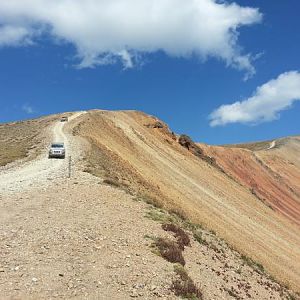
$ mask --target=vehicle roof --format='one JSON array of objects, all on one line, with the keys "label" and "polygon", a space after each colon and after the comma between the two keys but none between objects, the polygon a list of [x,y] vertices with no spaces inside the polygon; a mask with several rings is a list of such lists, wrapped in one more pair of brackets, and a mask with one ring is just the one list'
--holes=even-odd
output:
[{"label": "vehicle roof", "polygon": [[55,142],[51,143],[51,145],[64,145],[64,143],[62,142]]}]

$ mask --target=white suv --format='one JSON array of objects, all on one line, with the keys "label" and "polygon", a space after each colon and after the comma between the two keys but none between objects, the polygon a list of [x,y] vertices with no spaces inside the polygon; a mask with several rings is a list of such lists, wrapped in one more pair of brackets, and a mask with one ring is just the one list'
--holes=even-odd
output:
[{"label": "white suv", "polygon": [[52,143],[49,150],[49,158],[65,158],[65,148],[64,143]]}]

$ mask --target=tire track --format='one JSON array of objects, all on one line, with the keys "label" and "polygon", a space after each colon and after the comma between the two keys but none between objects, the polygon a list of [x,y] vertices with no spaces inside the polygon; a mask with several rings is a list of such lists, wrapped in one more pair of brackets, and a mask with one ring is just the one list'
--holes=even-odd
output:
[{"label": "tire track", "polygon": [[[68,165],[67,159],[48,159],[48,148],[45,148],[42,154],[37,159],[25,163],[4,171],[0,172],[0,194],[21,192],[25,189],[46,185],[51,181],[60,178],[66,178]],[[57,141],[64,142],[66,147],[66,154],[67,156],[72,154],[72,150],[70,146],[70,143],[64,131],[64,127],[66,123],[61,122],[58,120],[51,129],[52,136],[51,141]],[[78,113],[74,113],[69,119],[70,122],[86,112],[80,112]]]}]

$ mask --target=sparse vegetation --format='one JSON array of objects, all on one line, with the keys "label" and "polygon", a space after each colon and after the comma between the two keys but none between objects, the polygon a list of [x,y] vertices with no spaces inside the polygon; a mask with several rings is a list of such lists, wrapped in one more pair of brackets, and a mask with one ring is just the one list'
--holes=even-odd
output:
[{"label": "sparse vegetation", "polygon": [[171,289],[175,295],[181,297],[188,299],[203,299],[201,289],[195,285],[193,281],[188,275],[184,268],[185,264],[183,253],[184,247],[190,245],[190,240],[188,234],[178,226],[174,224],[170,223],[168,224],[163,224],[162,228],[167,231],[173,232],[176,238],[176,241],[172,241],[168,239],[164,238],[157,238],[155,241],[155,246],[161,256],[168,261],[172,263],[177,263],[174,267],[174,271],[179,277],[172,281]]},{"label": "sparse vegetation", "polygon": [[146,234],[144,237],[145,239],[154,240],[154,237],[150,235]]},{"label": "sparse vegetation", "polygon": [[185,261],[182,253],[182,249],[179,246],[177,242],[164,238],[157,238],[155,241],[155,245],[159,251],[160,254],[163,258],[172,263],[178,263],[182,265],[183,266],[185,265]]},{"label": "sparse vegetation", "polygon": [[[219,253],[225,251],[220,247],[222,246],[218,247],[210,242],[205,238],[203,236],[203,232],[204,230],[201,225],[193,224],[187,220],[183,219],[176,214],[171,214],[162,209],[154,208],[147,212],[146,217],[159,222],[163,223],[162,228],[167,231],[170,231],[174,233],[178,243],[179,248],[183,250],[185,245],[186,247],[190,243],[188,234],[182,230],[179,226],[191,231],[195,240],[201,244],[209,247]],[[244,255],[241,255],[241,259],[249,266],[259,273],[265,273],[263,265]],[[219,244],[223,244],[233,251],[237,251],[234,249],[223,240],[217,237],[215,230],[207,230],[208,235],[210,235],[219,240]],[[187,243],[186,245],[183,243]]]},{"label": "sparse vegetation", "polygon": [[114,187],[119,187],[121,186],[119,182],[115,179],[109,178],[107,178],[103,180],[103,184],[104,183],[108,185],[110,185]]},{"label": "sparse vegetation", "polygon": [[197,231],[196,230],[193,234],[194,239],[201,244],[206,245],[208,245],[208,241],[207,243],[206,239],[203,238],[202,232]]},{"label": "sparse vegetation", "polygon": [[177,209],[173,208],[174,209],[170,209],[168,210],[171,215],[175,215],[176,216],[182,221],[187,221],[188,219],[186,214],[182,209],[178,209],[177,207]]},{"label": "sparse vegetation", "polygon": [[196,286],[192,279],[189,276],[186,271],[182,266],[178,265],[177,265],[173,267],[176,274],[177,274],[179,278],[174,280],[172,284],[171,289],[174,293],[177,296],[182,297],[188,299],[203,299],[203,295],[200,289],[200,287]]},{"label": "sparse vegetation", "polygon": [[48,117],[43,119],[30,120],[21,122],[17,122],[5,124],[0,124],[0,148],[6,150],[0,152],[0,166],[4,166],[8,164],[17,160],[22,159],[26,157],[31,153],[32,157],[36,157],[40,152],[41,148],[36,146],[41,142],[42,138],[40,135],[43,131],[52,121],[53,117]]},{"label": "sparse vegetation", "polygon": [[[129,131],[120,125],[118,113],[105,112],[94,112],[89,113],[78,134],[82,137],[87,138],[92,146],[90,154],[87,158],[87,163],[92,161],[94,174],[98,169],[100,174],[105,171],[105,176],[113,178],[117,176],[120,182],[127,182],[130,189],[134,191],[135,195],[148,194],[150,198],[141,200],[154,206],[170,209],[177,209],[169,214],[154,211],[147,213],[147,217],[162,223],[172,215],[172,221],[183,229],[191,227],[191,232],[200,231],[187,222],[190,217],[195,222],[203,222],[213,228],[218,228],[218,232],[225,236],[234,245],[235,249],[240,249],[250,237],[253,241],[253,247],[245,249],[250,256],[255,255],[269,267],[268,262],[260,253],[255,254],[255,249],[260,243],[260,231],[254,232],[248,229],[256,222],[254,205],[258,202],[248,193],[244,193],[242,186],[238,187],[231,179],[215,173],[213,169],[192,156],[191,141],[186,137],[181,139],[183,145],[182,149],[176,141],[171,146],[164,141],[170,137],[162,130],[148,130],[144,128],[144,124],[150,124],[153,120],[146,115],[135,112],[122,112],[122,121],[128,122]],[[278,234],[285,242],[282,247],[278,247],[279,242],[271,239],[266,239],[266,248],[272,258],[277,257],[272,250],[280,252],[286,250],[289,241],[294,247],[295,243],[292,239],[292,234],[282,236],[280,231],[272,227],[267,218],[264,218],[261,225],[271,234]],[[204,229],[203,234],[195,237],[201,243],[215,244],[215,239]],[[248,217],[235,219],[223,218],[226,214],[230,215],[234,211],[227,209],[232,205],[233,210],[245,212]],[[288,277],[295,278],[294,273],[283,265],[287,275],[282,276],[283,280]],[[213,193],[206,193],[191,182],[198,182],[203,186],[207,185],[207,190]],[[204,154],[208,153],[205,145],[196,144]],[[234,229],[244,231],[238,239],[234,233]],[[218,217],[212,213],[215,209],[219,209]],[[194,154],[201,157],[201,152],[196,149]],[[213,210],[210,204],[209,199],[215,204]],[[179,154],[182,155],[183,160],[178,160]],[[234,192],[238,193],[234,197],[230,197]],[[134,135],[135,131],[139,134],[139,138]],[[211,180],[216,181],[210,184]],[[140,141],[144,139],[146,143]],[[223,227],[218,227],[222,223]],[[276,275],[276,270],[272,270]]]},{"label": "sparse vegetation", "polygon": [[145,216],[146,217],[154,221],[162,223],[170,222],[171,223],[175,222],[175,218],[174,217],[170,215],[165,213],[166,212],[161,209],[152,209],[148,211]]},{"label": "sparse vegetation", "polygon": [[247,149],[253,151],[265,150],[266,149],[270,146],[271,141],[264,141],[260,142],[246,143],[241,144],[237,144],[223,145],[224,147],[233,148],[242,148]]},{"label": "sparse vegetation", "polygon": [[[263,265],[244,255],[240,255],[233,247],[228,244],[224,240],[217,236],[215,231],[211,230],[205,229],[200,225],[191,223],[187,220],[182,218],[176,214],[167,212],[165,210],[152,207],[145,216],[155,221],[162,223],[162,228],[166,231],[174,233],[175,241],[164,238],[158,238],[150,237],[148,238],[154,240],[153,248],[155,249],[152,252],[161,256],[169,262],[180,264],[180,267],[176,266],[176,273],[180,277],[173,281],[171,288],[176,295],[184,298],[193,299],[202,299],[202,294],[200,289],[192,282],[184,268],[185,264],[184,255],[183,257],[184,246],[189,245],[190,239],[188,234],[183,229],[190,231],[193,235],[194,239],[202,245],[205,245],[211,249],[218,253],[225,253],[225,249],[229,249],[232,251],[243,260],[245,264],[261,275],[265,274],[270,281],[275,282],[277,281],[265,272]],[[283,287],[284,291],[283,294],[287,299],[292,300],[296,299],[293,293],[289,293],[289,287]],[[226,290],[230,296],[236,299],[240,299],[240,297],[235,289],[226,289]],[[242,264],[235,272],[240,275],[242,274]],[[197,293],[195,289],[199,290]]]},{"label": "sparse vegetation", "polygon": [[252,259],[248,257],[245,255],[241,255],[241,258],[245,263],[256,271],[260,273],[264,273],[265,271],[263,265],[259,264],[261,263],[256,262]]},{"label": "sparse vegetation", "polygon": [[[179,210],[175,210],[171,209],[167,211],[161,208],[158,208],[152,205],[153,207],[147,212],[146,217],[155,221],[157,221],[163,223],[169,223],[176,224],[181,227],[187,230],[189,230],[193,232],[196,230],[204,228],[199,224],[195,224],[190,222]],[[146,201],[144,199],[139,197],[138,200]]]},{"label": "sparse vegetation", "polygon": [[178,245],[183,251],[185,246],[190,246],[190,239],[188,235],[185,231],[175,224],[171,223],[167,223],[169,224],[163,224],[162,227],[165,231],[170,231],[174,233],[175,237],[177,240]]},{"label": "sparse vegetation", "polygon": [[140,194],[135,198],[137,199],[155,207],[156,208],[162,208],[162,207],[161,203],[158,203],[158,201],[152,197],[148,195],[144,194]]}]

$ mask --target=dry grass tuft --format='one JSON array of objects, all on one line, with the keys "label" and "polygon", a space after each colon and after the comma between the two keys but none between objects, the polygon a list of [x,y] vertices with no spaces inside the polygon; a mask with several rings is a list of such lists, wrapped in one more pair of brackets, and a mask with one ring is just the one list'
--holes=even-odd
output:
[{"label": "dry grass tuft", "polygon": [[103,180],[103,184],[104,183],[111,186],[115,187],[119,187],[121,186],[119,182],[116,180],[111,178],[107,178]]},{"label": "dry grass tuft", "polygon": [[210,244],[205,240],[207,239],[203,238],[202,232],[197,231],[196,230],[193,234],[195,240],[199,243],[203,245],[207,245],[206,246]]},{"label": "dry grass tuft", "polygon": [[245,255],[241,255],[241,259],[249,266],[255,270],[257,272],[261,274],[263,274],[265,271],[263,265],[257,262]]},{"label": "dry grass tuft", "polygon": [[168,239],[164,238],[157,238],[155,242],[155,245],[158,249],[161,256],[168,261],[172,263],[178,263],[182,265],[183,266],[185,265],[185,261],[182,252],[182,250],[177,243]]},{"label": "dry grass tuft", "polygon": [[177,225],[172,223],[167,223],[169,224],[163,224],[162,227],[165,231],[169,231],[174,233],[175,237],[177,240],[178,245],[180,249],[184,250],[185,245],[186,246],[191,246],[190,239],[187,233]]},{"label": "dry grass tuft", "polygon": [[174,270],[175,272],[179,277],[179,278],[174,280],[172,284],[171,289],[174,293],[175,295],[183,298],[192,299],[203,299],[203,295],[199,287],[195,285],[193,281],[189,276],[184,268],[180,266],[175,266]]},{"label": "dry grass tuft", "polygon": [[168,212],[173,215],[175,215],[180,219],[183,221],[187,221],[188,219],[187,215],[184,210],[185,209],[179,208],[171,208],[167,210],[169,211]]},{"label": "dry grass tuft", "polygon": [[158,202],[157,199],[154,198],[149,195],[145,194],[138,194],[137,198],[141,201],[142,201],[148,204],[153,206],[154,207],[159,209],[162,208],[162,203]]}]

